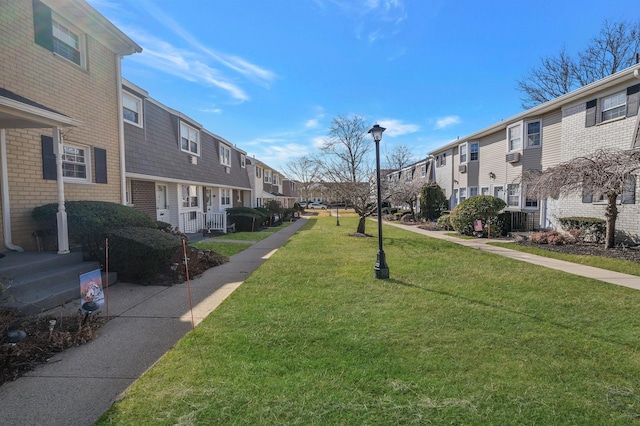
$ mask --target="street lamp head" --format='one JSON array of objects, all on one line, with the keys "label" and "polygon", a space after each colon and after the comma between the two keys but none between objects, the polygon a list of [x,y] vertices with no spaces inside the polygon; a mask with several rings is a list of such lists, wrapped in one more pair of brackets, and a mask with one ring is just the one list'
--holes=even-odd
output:
[{"label": "street lamp head", "polygon": [[380,142],[382,138],[382,133],[387,129],[382,127],[377,124],[376,124],[367,132],[371,134],[375,142]]}]

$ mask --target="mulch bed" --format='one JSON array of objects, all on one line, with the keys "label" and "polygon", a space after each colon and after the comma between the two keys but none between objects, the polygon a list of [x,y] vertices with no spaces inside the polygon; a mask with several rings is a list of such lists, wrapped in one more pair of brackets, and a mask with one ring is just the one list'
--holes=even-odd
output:
[{"label": "mulch bed", "polygon": [[516,244],[543,249],[556,252],[578,255],[587,255],[604,257],[621,259],[640,263],[640,247],[636,247],[618,246],[614,248],[606,249],[603,244],[599,244],[580,242],[581,243],[559,245],[547,244],[534,244],[530,242],[524,241],[522,242],[516,242]]}]

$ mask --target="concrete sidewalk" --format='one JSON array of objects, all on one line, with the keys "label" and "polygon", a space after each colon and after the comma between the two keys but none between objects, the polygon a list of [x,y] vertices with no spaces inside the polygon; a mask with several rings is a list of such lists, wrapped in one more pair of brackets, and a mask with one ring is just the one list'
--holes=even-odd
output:
[{"label": "concrete sidewalk", "polygon": [[[125,390],[192,329],[187,283],[171,286],[144,286],[120,283],[109,288],[109,315],[112,319],[98,330],[98,338],[82,346],[66,350],[54,356],[50,361],[15,381],[0,386],[0,424],[5,425],[92,425]],[[202,276],[192,280],[190,285],[193,304],[193,320],[197,325],[296,232],[307,222],[303,218],[232,257],[229,263],[207,270]],[[63,309],[69,312],[77,312],[79,306],[72,303]],[[103,307],[100,315],[105,315],[107,310]]]},{"label": "concrete sidewalk", "polygon": [[578,264],[508,249],[487,244],[487,242],[500,241],[500,240],[483,239],[479,238],[475,239],[464,239],[446,235],[449,231],[428,231],[414,226],[388,222],[389,224],[409,231],[452,242],[458,244],[507,257],[518,260],[562,271],[576,275],[595,279],[613,284],[640,290],[640,277]]}]

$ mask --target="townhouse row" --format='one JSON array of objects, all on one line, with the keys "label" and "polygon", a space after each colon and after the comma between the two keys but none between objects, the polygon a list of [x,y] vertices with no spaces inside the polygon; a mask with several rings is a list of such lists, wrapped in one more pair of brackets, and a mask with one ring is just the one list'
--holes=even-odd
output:
[{"label": "townhouse row", "polygon": [[[559,228],[558,218],[575,216],[604,218],[605,200],[578,194],[551,199],[536,199],[528,197],[520,181],[523,171],[541,170],[602,149],[629,150],[639,148],[640,117],[638,111],[640,96],[640,66],[636,65],[516,115],[439,148],[428,154],[433,165],[433,178],[443,189],[452,209],[463,200],[474,195],[492,195],[502,198],[507,204],[506,211],[511,212],[514,226],[526,230]],[[619,214],[617,226],[621,236],[637,240],[640,233],[640,206],[637,201],[637,176],[631,176],[626,190],[619,199]]]},{"label": "townhouse row", "polygon": [[31,216],[32,208],[49,203],[58,203],[58,253],[67,253],[69,249],[65,202],[71,200],[95,200],[127,204],[184,231],[193,231],[203,227],[224,228],[224,209],[233,206],[261,207],[269,199],[278,199],[286,207],[293,204],[295,186],[276,171],[210,131],[194,120],[152,99],[145,90],[121,78],[121,62],[124,57],[143,51],[141,47],[83,0],[0,0],[0,100],[0,252],[11,250],[37,250],[37,241],[33,234],[37,227]]}]

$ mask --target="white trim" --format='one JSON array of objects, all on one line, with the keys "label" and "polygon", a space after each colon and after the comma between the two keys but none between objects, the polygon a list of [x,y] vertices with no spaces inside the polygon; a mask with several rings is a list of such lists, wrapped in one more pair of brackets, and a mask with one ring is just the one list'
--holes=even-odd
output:
[{"label": "white trim", "polygon": [[[127,123],[138,127],[143,128],[144,126],[143,117],[144,119],[143,110],[143,99],[130,93],[126,91],[121,91],[121,96],[122,102],[121,106],[122,114],[123,121]],[[132,121],[128,119],[124,116],[124,111],[125,107],[124,105],[125,97],[127,97],[137,105],[137,111],[132,110],[128,108],[127,109],[132,111],[137,112],[138,117],[138,121]]]},{"label": "white trim", "polygon": [[[147,175],[136,173],[126,172],[126,178],[133,179],[143,180],[148,181],[160,181],[172,183],[183,184],[199,185],[203,186],[220,187],[221,184],[213,182],[194,181],[181,179],[172,178],[160,176]],[[225,186],[233,189],[238,189],[250,191],[251,189],[250,187],[246,187],[232,186],[224,184]]]},{"label": "white trim", "polygon": [[[201,156],[201,145],[200,134],[199,129],[192,126],[181,120],[180,122],[179,137],[179,145],[181,151],[199,157]],[[194,141],[190,140],[191,135],[189,134],[187,135],[186,139],[188,143],[188,149],[183,148],[182,144],[183,134],[183,126],[187,129],[188,133],[191,133],[191,131],[195,131],[196,140]],[[196,152],[191,151],[191,144],[196,143]]]},{"label": "white trim", "polygon": [[2,206],[3,228],[4,244],[7,249],[20,252],[24,251],[23,248],[12,243],[11,220],[11,214],[8,179],[8,173],[6,149],[6,138],[5,129],[0,129],[0,153],[2,189]]}]

